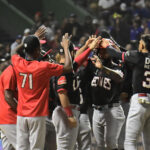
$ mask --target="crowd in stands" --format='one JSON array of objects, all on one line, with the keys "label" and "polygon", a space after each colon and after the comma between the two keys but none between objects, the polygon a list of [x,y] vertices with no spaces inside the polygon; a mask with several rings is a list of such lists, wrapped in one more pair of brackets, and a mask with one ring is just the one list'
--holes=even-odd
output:
[{"label": "crowd in stands", "polygon": [[34,18],[35,24],[31,29],[26,28],[23,32],[16,36],[16,38],[13,43],[0,43],[0,67],[2,71],[6,63],[9,63],[10,58],[11,50],[15,47],[21,42],[23,41],[26,36],[34,32],[37,28],[43,24],[47,27],[46,44],[43,44],[45,50],[53,49],[52,56],[55,54],[60,47],[60,40],[63,34],[67,32],[72,35],[72,41],[77,48],[82,46],[83,44],[91,34],[95,34],[100,35],[103,30],[107,30],[118,43],[129,50],[133,49],[137,49],[137,43],[142,33],[150,33],[150,1],[148,0],[90,0],[74,0],[75,5],[79,5],[88,11],[91,15],[85,17],[85,19],[81,21],[79,20],[79,16],[73,13],[69,14],[62,22],[58,22],[57,18],[55,16],[55,12],[49,11],[47,16],[43,16],[42,12],[36,12]]}]

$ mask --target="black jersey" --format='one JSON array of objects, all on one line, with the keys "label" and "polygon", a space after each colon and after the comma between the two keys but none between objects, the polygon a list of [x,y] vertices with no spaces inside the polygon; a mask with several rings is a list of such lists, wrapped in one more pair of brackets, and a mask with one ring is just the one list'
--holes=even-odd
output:
[{"label": "black jersey", "polygon": [[[86,69],[87,69],[87,74],[89,77],[90,82],[91,80],[91,91],[90,89],[92,99],[92,103],[96,105],[103,105],[113,103],[118,103],[119,101],[120,88],[120,84],[111,79],[99,69],[95,68],[95,67],[90,60],[89,61],[88,65]],[[117,73],[122,76],[123,74],[119,67],[115,65],[111,64],[110,66],[109,64],[109,68],[113,69]]]},{"label": "black jersey", "polygon": [[133,63],[134,66],[133,67],[132,81],[133,93],[150,93],[150,54],[148,53],[143,53],[136,51],[129,51],[127,52],[122,54],[122,59],[127,62]]},{"label": "black jersey", "polygon": [[133,64],[132,83],[133,91],[134,95],[136,93],[150,93],[150,53],[142,53],[138,51],[128,51],[124,53],[119,52],[115,50],[115,49],[110,46],[106,48],[108,49],[107,50],[110,55],[117,58],[121,59],[126,62],[129,62]]},{"label": "black jersey", "polygon": [[[79,83],[77,79],[74,75],[73,73],[69,73],[58,77],[55,77],[56,81],[55,80],[56,84],[56,89],[57,93],[61,91],[66,91],[69,98],[70,103],[73,104],[79,104],[80,99],[79,96],[80,98],[79,89]],[[58,103],[59,104],[60,104],[59,100]]]},{"label": "black jersey", "polygon": [[82,113],[86,114],[88,109],[91,105],[91,98],[89,90],[90,92],[90,82],[88,81],[88,77],[86,73],[86,67],[82,66],[79,68],[78,68],[77,72],[75,74],[76,79],[78,80],[79,86],[80,98],[79,96],[80,100],[79,99],[80,103],[80,113]]}]

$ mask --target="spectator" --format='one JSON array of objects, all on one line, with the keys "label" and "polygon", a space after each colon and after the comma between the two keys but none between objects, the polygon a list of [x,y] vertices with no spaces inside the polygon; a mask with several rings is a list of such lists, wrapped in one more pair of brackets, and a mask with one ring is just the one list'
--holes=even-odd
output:
[{"label": "spectator", "polygon": [[133,20],[132,25],[130,31],[130,40],[132,43],[136,43],[140,38],[140,36],[143,32],[143,29],[140,25],[139,21],[137,20]]},{"label": "spectator", "polygon": [[48,14],[48,18],[47,16],[48,22],[49,27],[53,30],[54,33],[58,27],[58,22],[55,18],[55,13],[53,11],[49,11]]},{"label": "spectator", "polygon": [[26,37],[30,34],[30,30],[31,29],[27,28],[24,30],[24,34],[22,38],[22,43]]},{"label": "spectator", "polygon": [[82,34],[82,31],[81,26],[78,21],[77,19],[77,15],[73,13],[71,13],[69,17],[68,21],[65,25],[62,32],[64,35],[64,33],[68,33],[72,35],[72,41],[76,43],[77,43]]},{"label": "spectator", "polygon": [[94,34],[94,28],[92,23],[92,19],[91,16],[86,16],[84,21],[83,28],[83,33],[86,34],[90,34],[88,35]]},{"label": "spectator", "polygon": [[13,53],[13,50],[20,44],[22,40],[22,36],[21,35],[17,35],[16,39],[11,45],[11,53]]},{"label": "spectator", "polygon": [[113,16],[114,20],[114,26],[113,24],[110,34],[111,32],[111,34],[115,39],[118,43],[124,46],[129,42],[129,31],[130,29],[127,23],[122,20],[122,16],[119,14],[115,13]]}]

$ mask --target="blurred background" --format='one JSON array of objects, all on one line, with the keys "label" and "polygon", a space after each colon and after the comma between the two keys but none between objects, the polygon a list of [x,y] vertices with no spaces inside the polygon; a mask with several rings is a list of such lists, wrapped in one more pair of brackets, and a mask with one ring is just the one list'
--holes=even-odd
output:
[{"label": "blurred background", "polygon": [[137,49],[137,45],[141,34],[146,33],[150,33],[150,0],[0,0],[0,72],[2,72],[5,67],[7,63],[10,63],[10,58],[11,50],[13,49],[24,40],[26,36],[35,32],[37,28],[43,24],[47,27],[47,32],[45,40],[42,44],[44,50],[53,49],[51,55],[53,58],[60,47],[60,43],[62,35],[67,32],[72,35],[72,41],[77,48],[81,47],[87,39],[91,34],[101,35],[102,31],[104,30],[108,31],[117,42],[128,50],[132,50]]}]

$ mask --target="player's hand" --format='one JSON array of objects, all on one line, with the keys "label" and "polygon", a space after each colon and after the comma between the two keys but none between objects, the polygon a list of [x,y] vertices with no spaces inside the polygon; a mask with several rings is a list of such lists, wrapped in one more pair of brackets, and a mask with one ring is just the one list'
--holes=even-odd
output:
[{"label": "player's hand", "polygon": [[117,50],[120,51],[120,49],[117,45],[113,43],[112,46],[113,47]]},{"label": "player's hand", "polygon": [[101,41],[101,37],[100,36],[96,38],[91,42],[93,43],[89,44],[89,48],[92,50],[99,47],[99,45]]},{"label": "player's hand", "polygon": [[102,69],[103,67],[103,65],[101,61],[97,55],[94,55],[91,59],[92,63],[94,64],[96,68]]},{"label": "player's hand", "polygon": [[106,48],[111,45],[113,45],[112,41],[108,39],[104,38],[101,40],[100,46],[103,48]]},{"label": "player's hand", "polygon": [[38,37],[40,41],[41,40],[45,38],[46,28],[43,24],[42,26],[40,26],[37,30],[34,35]]},{"label": "player's hand", "polygon": [[70,40],[72,36],[70,34],[70,37],[68,33],[64,33],[66,34],[62,36],[62,40],[61,45],[64,49],[64,50],[69,48]]},{"label": "player's hand", "polygon": [[93,35],[89,36],[89,37],[85,44],[85,47],[88,48],[91,42],[95,39],[96,39],[96,35]]},{"label": "player's hand", "polygon": [[68,125],[70,128],[74,128],[77,127],[77,122],[74,116],[70,117],[68,117]]}]

